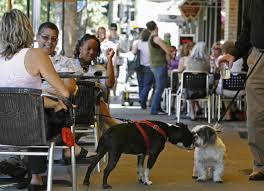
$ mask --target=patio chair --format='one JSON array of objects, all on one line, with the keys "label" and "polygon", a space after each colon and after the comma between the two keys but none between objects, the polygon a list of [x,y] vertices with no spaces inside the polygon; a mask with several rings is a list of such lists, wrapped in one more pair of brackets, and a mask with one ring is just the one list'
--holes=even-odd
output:
[{"label": "patio chair", "polygon": [[[170,86],[167,88],[166,95],[167,98],[166,99],[167,104],[166,105],[168,115],[170,116],[171,114],[172,100],[177,97],[177,90],[179,85],[179,81],[178,77],[179,73],[178,70],[172,70],[170,76]],[[176,101],[175,104],[176,106]]]},{"label": "patio chair", "polygon": [[[231,73],[230,78],[228,79],[219,79],[222,80],[222,90],[221,94],[218,94],[217,97],[217,112],[218,120],[220,119],[222,102],[225,101],[230,101],[234,98],[233,97],[238,90],[240,90],[239,94],[238,95],[235,100],[236,101],[238,102],[240,111],[242,109],[241,102],[244,101],[245,101],[245,80],[247,75],[245,72],[242,72],[238,73]],[[229,94],[231,96],[226,96]]]},{"label": "patio chair", "polygon": [[[180,87],[177,93],[177,97],[176,114],[177,122],[181,121],[180,120],[180,114],[181,102],[183,99],[187,99],[202,101],[206,101],[208,105],[204,107],[207,108],[207,113],[205,108],[205,119],[206,117],[208,119],[208,123],[211,123],[211,96],[209,93],[209,89],[208,74],[205,72],[188,71],[184,71],[182,74]],[[188,92],[195,92],[195,94],[191,95],[188,94]]]},{"label": "patio chair", "polygon": [[[1,103],[0,112],[0,155],[12,155],[47,156],[48,158],[47,190],[50,191],[52,190],[53,172],[54,154],[54,150],[56,143],[60,140],[59,136],[55,137],[50,140],[47,140],[46,135],[46,124],[44,112],[44,108],[42,91],[37,89],[25,88],[7,88],[3,87],[5,88],[0,88],[0,105]],[[72,190],[76,191],[76,183],[75,162],[74,147],[71,148],[72,176]],[[31,150],[42,148],[47,148],[47,152],[27,151],[30,147],[30,151]],[[66,149],[66,146],[62,147]]]},{"label": "patio chair", "polygon": [[[91,144],[91,142],[96,150],[98,143],[98,141],[100,136],[99,131],[99,115],[95,115],[99,113],[98,99],[97,101],[100,92],[100,88],[98,83],[86,80],[78,80],[76,84],[78,85],[78,89],[77,93],[74,97],[73,103],[76,105],[75,112],[75,133],[80,133],[81,136],[85,135],[85,144]],[[98,163],[97,167],[97,171],[100,172],[100,164]],[[84,143],[80,143],[78,144],[82,144]]]}]

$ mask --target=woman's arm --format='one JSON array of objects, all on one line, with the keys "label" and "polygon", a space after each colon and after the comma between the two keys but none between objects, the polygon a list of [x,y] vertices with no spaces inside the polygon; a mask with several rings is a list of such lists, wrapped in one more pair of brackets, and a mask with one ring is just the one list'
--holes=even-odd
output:
[{"label": "woman's arm", "polygon": [[115,55],[115,53],[113,49],[111,48],[109,48],[106,53],[107,57],[107,72],[108,78],[105,82],[106,87],[111,88],[113,87],[115,83],[115,79],[114,68],[112,60],[114,55]]},{"label": "woman's arm", "polygon": [[182,57],[181,59],[180,57],[179,64],[178,70],[180,74],[182,72],[185,70],[185,64],[184,66],[185,58],[186,57]]},{"label": "woman's arm", "polygon": [[164,42],[160,37],[156,36],[153,38],[154,43],[155,43],[161,47],[164,51],[166,54],[166,59],[168,63],[170,62],[171,58],[171,56],[170,47],[164,43]]},{"label": "woman's arm", "polygon": [[137,54],[138,46],[138,44],[139,40],[135,40],[132,46],[132,52],[135,56]]},{"label": "woman's arm", "polygon": [[155,36],[153,40],[154,42],[155,43],[161,47],[166,53],[167,54],[171,55],[170,54],[170,47],[164,43],[164,42],[160,37],[156,36]]},{"label": "woman's arm", "polygon": [[62,109],[68,110],[67,109],[67,107],[61,100],[55,101],[47,97],[44,97],[44,107],[47,108],[54,108],[55,113],[56,112]]},{"label": "woman's arm", "polygon": [[47,55],[42,49],[37,49],[33,48],[29,50],[28,51],[25,57],[25,66],[28,72],[33,76],[35,76],[41,74],[42,77],[52,86],[63,96],[65,97],[69,97],[69,92],[67,88],[56,72],[51,62],[51,61]]}]

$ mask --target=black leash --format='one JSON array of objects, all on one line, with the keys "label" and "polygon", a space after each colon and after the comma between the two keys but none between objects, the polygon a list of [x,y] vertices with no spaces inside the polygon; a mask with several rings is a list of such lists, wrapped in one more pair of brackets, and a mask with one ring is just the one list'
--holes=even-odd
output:
[{"label": "black leash", "polygon": [[246,77],[242,87],[241,86],[237,92],[236,92],[235,96],[234,96],[229,104],[225,110],[222,114],[220,118],[216,123],[217,124],[219,124],[223,119],[226,113],[230,108],[235,100],[239,93],[243,88],[244,85],[245,87],[246,82],[252,73],[262,57],[264,53],[263,51],[255,64],[249,73]]},{"label": "black leash", "polygon": [[124,122],[132,122],[132,120],[123,118],[114,117],[107,115],[99,114],[95,114],[95,115],[109,118],[113,118]]}]

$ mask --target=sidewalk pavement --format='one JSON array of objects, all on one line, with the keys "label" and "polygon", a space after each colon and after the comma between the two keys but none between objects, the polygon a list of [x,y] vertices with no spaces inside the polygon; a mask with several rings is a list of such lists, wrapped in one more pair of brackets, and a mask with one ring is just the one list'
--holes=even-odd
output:
[{"label": "sidewalk pavement", "polygon": [[[227,147],[227,153],[225,163],[225,170],[223,178],[224,183],[220,184],[217,184],[210,181],[202,183],[196,182],[196,180],[192,179],[193,155],[193,151],[188,151],[177,147],[169,143],[161,153],[155,165],[150,173],[150,179],[154,184],[150,186],[146,186],[138,183],[136,169],[136,157],[131,155],[122,155],[116,167],[109,176],[109,184],[113,186],[113,191],[139,191],[150,190],[179,191],[212,191],[216,190],[233,191],[237,190],[242,191],[263,191],[264,187],[264,181],[254,182],[248,181],[248,176],[251,171],[251,157],[247,143],[247,139],[240,138],[238,131],[246,131],[245,122],[222,122],[224,129],[220,135]],[[110,108],[111,114],[115,117],[135,120],[148,119],[153,119],[175,124],[175,116],[161,115],[149,115],[149,109],[145,110],[141,110],[139,105],[122,107],[117,100],[116,104],[111,104]],[[77,170],[78,176],[78,191],[91,190],[102,190],[102,180],[103,172],[94,172],[91,178],[91,185],[89,189],[85,189],[81,186],[86,170],[86,166],[78,166]],[[67,171],[70,169],[63,167],[55,167],[55,179],[64,177],[70,179]],[[199,121],[181,120],[191,128],[198,124],[207,124],[206,120]],[[72,188],[59,185],[54,185],[54,191],[70,191]],[[2,189],[3,190],[15,190],[14,188]],[[211,125],[215,125],[213,121]]]}]

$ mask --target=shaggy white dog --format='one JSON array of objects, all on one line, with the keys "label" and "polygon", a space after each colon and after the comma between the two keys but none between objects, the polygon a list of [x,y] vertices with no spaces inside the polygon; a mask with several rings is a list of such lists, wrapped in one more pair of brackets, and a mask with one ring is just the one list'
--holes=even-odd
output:
[{"label": "shaggy white dog", "polygon": [[198,125],[198,126],[193,127],[192,132],[194,136],[194,144],[195,148],[194,153],[194,159],[193,178],[197,178],[197,181],[206,181],[210,179],[214,179],[212,180],[217,183],[222,183],[222,177],[224,170],[224,158],[226,150],[225,146],[223,142],[217,135],[216,131],[211,127],[207,125]]}]

